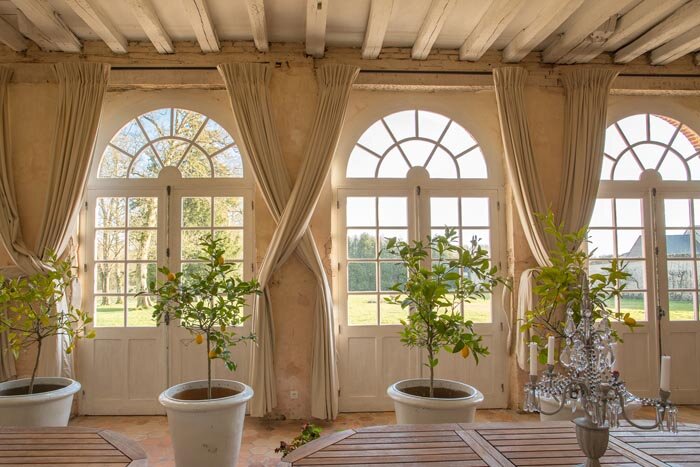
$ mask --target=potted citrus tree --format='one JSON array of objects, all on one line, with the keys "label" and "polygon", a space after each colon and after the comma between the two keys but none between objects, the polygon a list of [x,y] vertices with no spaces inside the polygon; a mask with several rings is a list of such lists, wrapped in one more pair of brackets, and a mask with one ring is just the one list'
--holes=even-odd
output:
[{"label": "potted citrus tree", "polygon": [[[31,348],[36,350],[31,377],[0,383],[0,424],[19,426],[67,426],[74,396],[81,388],[80,383],[69,378],[37,376],[40,359],[45,348],[46,339],[62,335],[67,336],[69,345],[64,351],[71,353],[79,337],[94,337],[94,331],[85,334],[85,326],[92,321],[86,314],[71,305],[70,300],[66,300],[66,293],[75,279],[70,260],[59,260],[53,252],[49,252],[45,271],[12,279],[0,278],[0,331],[7,331],[10,350],[16,359],[23,352]],[[65,303],[65,308],[61,307],[60,303]]]},{"label": "potted citrus tree", "polygon": [[239,453],[247,401],[253,396],[253,389],[240,382],[222,379],[212,379],[212,361],[222,360],[230,371],[235,371],[236,365],[232,358],[230,348],[243,341],[254,340],[253,334],[240,335],[235,331],[251,316],[244,313],[248,295],[260,293],[256,280],[244,281],[236,276],[233,264],[225,262],[223,241],[210,235],[202,241],[201,269],[186,275],[172,272],[166,267],[158,269],[166,280],[149,284],[149,291],[159,298],[152,314],[158,323],[172,316],[180,325],[191,333],[194,343],[202,347],[202,360],[207,363],[207,380],[187,382],[170,387],[159,396],[159,400],[166,410],[175,453],[176,464],[180,467],[212,466],[235,466]]},{"label": "potted citrus tree", "polygon": [[467,247],[460,245],[455,229],[446,229],[444,233],[422,241],[404,242],[391,237],[383,251],[399,259],[407,270],[406,279],[391,287],[396,294],[386,300],[408,311],[408,317],[402,321],[401,342],[409,348],[418,348],[422,351],[423,365],[428,371],[428,378],[402,380],[388,387],[387,393],[394,402],[398,424],[425,423],[472,422],[476,408],[483,400],[483,394],[472,386],[461,382],[434,378],[434,372],[439,362],[439,351],[459,353],[466,359],[471,354],[478,364],[478,357],[488,355],[488,350],[482,344],[482,338],[474,332],[473,322],[462,315],[461,305],[480,299],[485,299],[502,280],[497,276],[497,268],[490,264],[487,251],[479,245],[477,239],[473,238]]}]

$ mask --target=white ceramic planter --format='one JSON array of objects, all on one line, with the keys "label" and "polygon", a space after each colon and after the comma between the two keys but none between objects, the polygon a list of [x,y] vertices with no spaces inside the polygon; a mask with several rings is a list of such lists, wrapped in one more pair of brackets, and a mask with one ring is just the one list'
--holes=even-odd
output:
[{"label": "white ceramic planter", "polygon": [[[585,413],[578,403],[576,409],[573,413],[570,405],[564,408],[558,413],[551,415],[546,415],[540,412],[540,420],[544,422],[549,421],[570,421],[581,417],[585,417]],[[542,410],[549,412],[555,412],[559,407],[561,403],[553,398],[546,397],[548,398],[541,398],[540,403]],[[628,404],[625,406],[625,410],[629,418],[634,418],[634,415],[641,406],[639,401],[628,400]]]},{"label": "white ceramic planter", "polygon": [[[23,395],[0,396],[0,426],[67,426],[69,419],[74,395],[81,389],[80,383],[69,378],[53,377],[37,377],[34,385],[45,384],[64,386],[60,389],[35,394]],[[30,379],[20,379],[0,383],[0,391],[29,385]]]},{"label": "white ceramic planter", "polygon": [[240,449],[247,401],[253,397],[253,389],[243,383],[227,380],[212,380],[212,386],[229,388],[238,391],[237,395],[215,399],[194,401],[174,399],[173,396],[185,390],[207,387],[207,380],[179,384],[168,389],[159,395],[159,401],[166,409],[177,467],[232,467],[236,465]]},{"label": "white ceramic planter", "polygon": [[475,388],[469,385],[455,381],[434,379],[434,387],[446,388],[466,392],[469,396],[451,399],[445,398],[431,398],[415,396],[402,392],[402,389],[415,386],[429,386],[429,379],[411,379],[398,382],[388,387],[387,393],[394,402],[397,424],[423,424],[446,423],[468,423],[473,422],[477,406],[483,402],[484,398],[483,394]]}]

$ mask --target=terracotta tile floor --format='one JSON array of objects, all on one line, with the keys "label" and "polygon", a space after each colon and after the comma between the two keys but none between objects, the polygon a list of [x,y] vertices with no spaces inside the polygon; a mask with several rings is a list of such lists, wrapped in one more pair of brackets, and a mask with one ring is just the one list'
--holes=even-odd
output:
[{"label": "terracotta tile floor", "polygon": [[[82,416],[71,420],[70,425],[110,429],[124,434],[139,442],[148,454],[149,466],[174,466],[173,455],[165,416]],[[242,449],[238,466],[277,466],[280,458],[274,451],[281,440],[289,441],[299,433],[303,421],[296,420],[274,421],[258,418],[246,417]],[[395,423],[394,412],[380,412],[378,413],[343,413],[333,422],[317,422],[323,429],[322,435],[351,428]],[[521,414],[511,410],[478,410],[476,422],[523,421],[537,420],[537,416],[530,414]],[[700,423],[700,406],[683,406],[680,411],[680,420],[689,423]]]}]

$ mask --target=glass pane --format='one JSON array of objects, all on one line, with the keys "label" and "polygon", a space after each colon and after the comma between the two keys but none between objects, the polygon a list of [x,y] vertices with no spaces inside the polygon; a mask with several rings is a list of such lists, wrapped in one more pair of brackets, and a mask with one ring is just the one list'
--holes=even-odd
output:
[{"label": "glass pane", "polygon": [[484,179],[488,178],[488,171],[483,153],[480,148],[475,148],[457,159],[460,171],[460,178],[465,179]]},{"label": "glass pane", "polygon": [[206,117],[199,113],[182,109],[175,109],[173,134],[188,139],[192,139],[205,121]]},{"label": "glass pane", "polygon": [[188,278],[193,274],[203,274],[206,266],[202,263],[196,262],[188,262],[181,265],[181,270],[183,273],[184,278],[182,279],[186,282]]},{"label": "glass pane", "polygon": [[435,227],[444,226],[459,227],[459,215],[458,198],[445,198],[431,197],[430,204],[431,226]]},{"label": "glass pane", "polygon": [[447,130],[440,143],[455,156],[460,154],[477,144],[473,137],[462,127],[452,120]]},{"label": "glass pane", "polygon": [[137,153],[142,147],[148,143],[148,141],[139,126],[135,119],[131,121],[121,128],[117,134],[112,139],[110,143],[117,147],[126,153],[133,155]]},{"label": "glass pane", "polygon": [[693,267],[693,261],[668,261],[667,267],[668,277],[668,285],[669,289],[688,289],[695,288],[695,283]]},{"label": "glass pane", "polygon": [[349,259],[375,259],[377,255],[376,246],[376,234],[374,230],[348,229],[347,234],[347,254]]},{"label": "glass pane", "polygon": [[624,261],[624,271],[632,275],[625,281],[627,290],[633,290],[646,289],[645,274],[645,261]]},{"label": "glass pane", "polygon": [[592,227],[612,227],[613,223],[612,200],[607,198],[602,199],[596,199],[595,205],[589,226]]},{"label": "glass pane", "polygon": [[95,227],[124,227],[126,220],[126,198],[120,197],[101,197],[96,199],[95,216]]},{"label": "glass pane", "polygon": [[377,291],[376,276],[376,263],[372,262],[353,262],[348,264],[348,291],[352,292],[359,291]]},{"label": "glass pane", "polygon": [[654,144],[642,144],[634,147],[635,154],[637,155],[645,169],[655,170],[665,152],[666,148],[662,146]]},{"label": "glass pane", "polygon": [[695,199],[694,202],[694,222],[695,226],[700,226],[700,199]]},{"label": "glass pane", "polygon": [[[397,238],[398,241],[407,241],[408,237],[408,233],[406,229],[398,230],[394,230],[380,229],[379,232],[380,245],[380,249],[384,249],[386,246],[389,238]],[[380,255],[381,258],[395,258],[399,255],[393,255],[383,250]]]},{"label": "glass pane", "polygon": [[476,323],[488,323],[492,321],[491,316],[491,294],[489,294],[483,299],[477,299],[469,303],[464,303],[463,308],[465,318],[471,320]]},{"label": "glass pane", "polygon": [[244,255],[243,242],[243,231],[239,229],[234,230],[216,230],[214,233],[214,238],[223,240],[223,245],[225,251],[224,255],[226,260],[242,260]]},{"label": "glass pane", "polygon": [[407,138],[416,137],[416,111],[410,110],[394,113],[384,118],[384,120],[397,141]]},{"label": "glass pane", "polygon": [[127,327],[153,327],[157,325],[153,317],[153,307],[156,301],[156,298],[148,295],[141,295],[136,297],[132,296],[127,298]]},{"label": "glass pane", "polygon": [[642,170],[629,150],[620,157],[614,170],[614,174],[613,178],[616,180],[638,180],[641,174]]},{"label": "glass pane", "polygon": [[588,267],[589,275],[601,273],[602,274],[607,274],[604,268],[610,268],[611,264],[611,261],[590,260]]},{"label": "glass pane", "polygon": [[618,256],[622,258],[639,258],[644,257],[643,242],[643,230],[617,230],[617,243],[618,241],[617,250]]},{"label": "glass pane", "polygon": [[640,199],[616,199],[616,207],[617,227],[643,227],[642,214],[642,205]]},{"label": "glass pane", "polygon": [[124,178],[126,177],[131,158],[109,145],[104,151],[102,155],[98,172],[98,178]]},{"label": "glass pane", "polygon": [[100,296],[95,298],[95,310],[94,323],[95,327],[120,327],[124,326],[124,296]]},{"label": "glass pane", "polygon": [[617,158],[621,152],[627,148],[627,144],[622,137],[616,125],[614,124],[606,128],[605,141],[604,152],[613,158]]},{"label": "glass pane", "polygon": [[694,320],[695,318],[693,298],[694,293],[686,292],[677,292],[671,291],[669,294],[669,316],[670,320]]},{"label": "glass pane", "polygon": [[476,227],[478,226],[489,227],[489,198],[462,198],[461,202],[462,214],[462,226],[472,226]]},{"label": "glass pane", "polygon": [[206,227],[211,226],[211,199],[208,197],[182,197],[182,227]]},{"label": "glass pane", "polygon": [[454,159],[445,151],[441,148],[437,148],[426,168],[430,174],[430,178],[438,178],[453,179],[457,178],[457,166]]},{"label": "glass pane", "polygon": [[374,178],[377,165],[380,159],[356,145],[349,158],[346,173],[347,178]]},{"label": "glass pane", "polygon": [[128,233],[128,249],[127,260],[157,260],[157,230],[130,230]]},{"label": "glass pane", "polygon": [[157,213],[158,199],[154,197],[130,197],[128,202],[129,206],[128,213],[128,221],[130,227],[157,227]]},{"label": "glass pane", "polygon": [[153,151],[149,146],[140,153],[133,162],[129,173],[129,177],[136,178],[157,178],[161,169],[161,164]]},{"label": "glass pane", "polygon": [[182,159],[186,150],[187,150],[191,143],[185,141],[167,138],[169,139],[160,140],[154,143],[153,146],[164,166],[177,166]]},{"label": "glass pane", "polygon": [[406,157],[409,161],[412,167],[423,167],[429,156],[433,151],[436,143],[419,140],[409,140],[400,145],[401,149]]},{"label": "glass pane", "polygon": [[376,225],[376,198],[372,197],[348,197],[346,201],[347,202],[346,213],[347,227],[370,227]]},{"label": "glass pane", "polygon": [[471,248],[471,243],[473,238],[476,238],[478,245],[483,248],[490,252],[491,251],[490,242],[490,234],[489,230],[485,229],[466,229],[462,231],[462,236],[463,246],[466,248]]},{"label": "glass pane", "polygon": [[646,118],[646,114],[637,114],[622,119],[617,122],[622,132],[625,136],[628,142],[632,144],[642,141],[648,140]]},{"label": "glass pane", "polygon": [[418,135],[421,137],[437,141],[442,135],[449,121],[447,117],[433,112],[423,111],[418,111]]},{"label": "glass pane", "polygon": [[215,177],[243,178],[244,172],[241,154],[237,146],[233,146],[211,157],[212,162],[214,169],[214,173]]},{"label": "glass pane", "polygon": [[664,199],[665,219],[665,223],[666,227],[690,227],[691,224],[690,219],[690,206],[689,204],[690,200],[684,199]]},{"label": "glass pane", "polygon": [[202,248],[201,243],[206,235],[210,234],[210,230],[181,230],[181,259],[185,260],[188,259],[198,259],[202,254]]},{"label": "glass pane", "polygon": [[385,226],[400,227],[407,226],[407,199],[404,197],[379,197],[378,202],[379,226]]},{"label": "glass pane", "polygon": [[404,309],[399,305],[388,303],[384,300],[385,296],[380,296],[380,325],[401,325],[401,320],[405,320],[408,316],[408,311]]},{"label": "glass pane", "polygon": [[381,160],[378,175],[381,178],[405,178],[410,168],[403,156],[397,147],[388,152],[386,156]]},{"label": "glass pane", "polygon": [[202,147],[207,152],[211,154],[220,150],[234,143],[233,140],[227,131],[216,122],[210,119],[209,119],[200,133],[195,142]]},{"label": "glass pane", "polygon": [[243,197],[214,197],[214,227],[242,227],[244,223],[244,212]]},{"label": "glass pane", "polygon": [[672,124],[656,115],[650,115],[650,139],[661,143],[668,144],[671,140],[676,132],[678,126]]},{"label": "glass pane", "polygon": [[696,153],[698,149],[697,147],[698,135],[691,129],[684,125],[683,125],[680,132],[676,136],[672,144],[673,149],[679,152],[682,157],[687,158]]},{"label": "glass pane", "polygon": [[589,241],[588,250],[592,253],[594,258],[610,258],[614,256],[614,249],[613,230],[607,229],[591,229],[589,232]]},{"label": "glass pane", "polygon": [[392,286],[400,282],[402,283],[406,281],[407,277],[407,271],[405,266],[401,263],[385,262],[380,262],[380,275],[381,279],[380,283],[381,291],[390,291]]},{"label": "glass pane", "polygon": [[104,294],[109,293],[124,293],[124,263],[95,263],[95,275],[94,280],[95,288],[95,292]]},{"label": "glass pane", "polygon": [[144,128],[149,138],[153,140],[160,137],[169,136],[171,127],[171,108],[163,108],[150,112],[139,117],[140,122]]},{"label": "glass pane", "polygon": [[178,167],[181,173],[184,178],[208,178],[212,176],[212,168],[209,159],[202,151],[195,147],[192,147],[182,161]]},{"label": "glass pane", "polygon": [[382,155],[394,142],[394,141],[389,134],[383,122],[380,120],[370,126],[362,135],[358,141],[358,143],[377,154]]},{"label": "glass pane", "polygon": [[663,161],[659,169],[659,173],[664,180],[679,180],[681,181],[688,180],[689,175],[685,161],[672,152],[669,151]]},{"label": "glass pane", "polygon": [[666,250],[668,258],[686,258],[691,257],[692,253],[691,246],[691,235],[688,230],[666,230]]},{"label": "glass pane", "polygon": [[149,284],[157,279],[157,268],[156,263],[131,263],[127,265],[127,293],[134,294],[148,291]]},{"label": "glass pane", "polygon": [[95,259],[113,261],[124,260],[125,256],[125,238],[124,231],[117,231],[95,230]]},{"label": "glass pane", "polygon": [[378,306],[376,294],[364,295],[352,295],[348,295],[348,325],[376,325],[377,323]]},{"label": "glass pane", "polygon": [[646,293],[640,292],[633,293],[625,292],[620,296],[620,312],[625,313],[630,313],[631,317],[638,321],[647,321],[646,312]]}]

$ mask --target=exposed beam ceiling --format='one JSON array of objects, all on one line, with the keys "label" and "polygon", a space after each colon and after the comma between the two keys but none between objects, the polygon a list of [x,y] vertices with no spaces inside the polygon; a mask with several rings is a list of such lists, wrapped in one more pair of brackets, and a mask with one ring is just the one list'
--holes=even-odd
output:
[{"label": "exposed beam ceiling", "polygon": [[636,6],[619,19],[617,28],[613,35],[607,40],[604,46],[604,51],[614,51],[638,37],[653,26],[667,17],[688,0],[643,0],[640,4]]},{"label": "exposed beam ceiling", "polygon": [[104,13],[94,0],[63,0],[110,48],[115,53],[127,53],[128,42],[122,33],[118,30],[110,19]]},{"label": "exposed beam ceiling", "polygon": [[700,25],[677,37],[651,52],[651,63],[654,65],[665,65],[687,54],[700,49]]},{"label": "exposed beam ceiling", "polygon": [[554,63],[559,61],[568,53],[613,16],[621,11],[636,0],[588,0],[585,5],[576,11],[567,22],[570,26],[558,39],[545,49],[541,60],[547,63]]},{"label": "exposed beam ceiling", "polygon": [[218,52],[220,48],[219,40],[207,5],[206,0],[181,0],[184,11],[188,18],[192,27],[198,42],[203,52]]},{"label": "exposed beam ceiling", "polygon": [[675,38],[696,26],[700,23],[700,0],[693,0],[675,11],[674,13],[633,42],[619,50],[615,55],[614,59],[616,63],[626,63],[647,52]]},{"label": "exposed beam ceiling", "polygon": [[431,4],[421,26],[412,48],[412,58],[418,60],[425,60],[428,56],[436,40],[440,33],[445,22],[456,3],[458,0],[432,0]]},{"label": "exposed beam ceiling", "polygon": [[162,54],[174,53],[174,48],[170,37],[163,27],[157,14],[150,0],[127,0],[131,8],[134,15],[151,42],[158,52]]},{"label": "exposed beam ceiling", "polygon": [[0,41],[15,51],[22,51],[27,49],[28,43],[24,36],[17,31],[14,27],[1,18],[0,19]]},{"label": "exposed beam ceiling", "polygon": [[261,52],[265,52],[269,51],[269,44],[267,30],[264,0],[246,0],[247,9],[251,25],[253,38],[256,48]]},{"label": "exposed beam ceiling", "polygon": [[325,46],[326,28],[329,0],[307,0],[306,25],[306,53],[316,58],[323,57],[325,50]]},{"label": "exposed beam ceiling", "polygon": [[584,0],[546,0],[536,18],[524,29],[519,32],[504,49],[503,54],[503,61],[512,63],[520,61],[538,45],[542,42],[558,28],[575,11],[580,7]]},{"label": "exposed beam ceiling", "polygon": [[567,64],[584,63],[589,61],[600,53],[607,39],[612,36],[616,28],[618,21],[618,16],[612,16],[604,23],[594,31],[557,62],[563,64]]},{"label": "exposed beam ceiling", "polygon": [[37,29],[41,31],[45,36],[49,38],[56,48],[65,52],[80,52],[82,47],[81,42],[65,24],[49,4],[47,0],[12,0],[15,5]]},{"label": "exposed beam ceiling", "polygon": [[48,36],[33,25],[19,9],[17,15],[18,28],[21,34],[30,39],[40,47],[43,51],[59,51],[58,47],[54,44]]},{"label": "exposed beam ceiling", "polygon": [[391,14],[393,5],[393,0],[371,0],[370,10],[362,48],[362,57],[365,59],[376,59],[379,55],[381,50]]},{"label": "exposed beam ceiling", "polygon": [[459,56],[460,60],[478,61],[483,55],[494,43],[519,12],[524,3],[524,0],[494,0],[490,5],[478,22],[476,26],[466,38],[459,51]]}]

